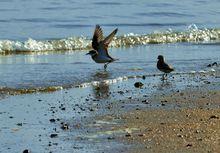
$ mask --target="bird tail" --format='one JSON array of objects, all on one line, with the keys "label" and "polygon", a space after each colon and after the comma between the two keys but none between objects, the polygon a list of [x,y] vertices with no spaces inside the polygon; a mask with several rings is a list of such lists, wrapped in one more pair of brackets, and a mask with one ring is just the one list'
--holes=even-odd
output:
[{"label": "bird tail", "polygon": [[115,58],[112,60],[115,61],[120,60],[117,58],[118,59]]}]

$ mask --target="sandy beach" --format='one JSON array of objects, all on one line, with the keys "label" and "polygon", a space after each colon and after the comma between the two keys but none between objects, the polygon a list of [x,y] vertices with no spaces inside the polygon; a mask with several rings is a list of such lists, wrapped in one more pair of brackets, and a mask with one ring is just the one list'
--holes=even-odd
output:
[{"label": "sandy beach", "polygon": [[[220,148],[220,141],[219,137],[220,133],[220,126],[219,117],[220,113],[219,106],[220,91],[212,91],[195,91],[187,92],[189,91],[184,91],[179,94],[164,95],[160,95],[161,98],[155,100],[160,100],[162,106],[171,105],[176,102],[179,108],[174,109],[158,108],[160,109],[147,110],[143,109],[131,111],[127,113],[123,114],[119,117],[123,124],[119,126],[112,126],[113,131],[121,130],[125,131],[125,134],[120,136],[114,135],[115,139],[129,143],[131,147],[127,152],[135,152],[139,153],[150,152],[165,152],[169,153],[184,152],[210,152],[217,153]],[[113,121],[115,118],[115,116],[106,116],[103,118],[109,121]]]}]

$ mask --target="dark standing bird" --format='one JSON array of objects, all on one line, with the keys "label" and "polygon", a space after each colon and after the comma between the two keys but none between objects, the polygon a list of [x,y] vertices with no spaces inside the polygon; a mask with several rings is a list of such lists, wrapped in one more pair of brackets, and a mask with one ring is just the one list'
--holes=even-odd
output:
[{"label": "dark standing bird", "polygon": [[91,55],[92,59],[97,63],[104,63],[104,69],[106,69],[108,64],[115,61],[115,60],[119,60],[111,57],[108,53],[108,47],[110,43],[113,39],[113,38],[117,32],[118,29],[116,29],[104,39],[102,30],[100,26],[98,25],[96,25],[92,41],[92,44],[93,50],[89,51],[90,52],[85,55]]},{"label": "dark standing bird", "polygon": [[162,79],[165,80],[165,75],[166,77],[168,72],[169,73],[175,70],[174,69],[174,68],[166,63],[164,57],[161,55],[159,55],[158,58],[157,67],[160,71],[164,72]]}]

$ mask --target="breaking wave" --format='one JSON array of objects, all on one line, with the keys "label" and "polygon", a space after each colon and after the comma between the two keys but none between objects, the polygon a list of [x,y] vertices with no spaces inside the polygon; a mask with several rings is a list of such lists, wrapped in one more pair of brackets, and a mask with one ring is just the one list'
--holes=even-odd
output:
[{"label": "breaking wave", "polygon": [[[202,29],[198,29],[196,25],[190,25],[186,31],[182,31],[177,32],[170,29],[164,32],[157,32],[150,34],[140,35],[131,33],[116,37],[114,39],[111,44],[111,47],[128,47],[140,45],[153,44],[166,43],[189,42],[207,42],[214,41],[218,42],[220,39],[220,29],[217,28],[213,29],[208,29],[206,28]],[[11,53],[35,52],[42,51],[40,52],[47,51],[58,51],[81,50],[86,50],[91,49],[91,40],[86,37],[68,37],[70,38],[55,40],[39,40],[29,39],[23,42],[19,41],[5,40],[0,40],[0,53],[4,54]]]}]

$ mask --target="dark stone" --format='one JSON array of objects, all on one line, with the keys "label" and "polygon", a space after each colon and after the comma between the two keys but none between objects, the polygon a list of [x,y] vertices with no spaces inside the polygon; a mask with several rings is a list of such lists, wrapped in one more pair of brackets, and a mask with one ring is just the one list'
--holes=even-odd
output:
[{"label": "dark stone", "polygon": [[17,123],[17,126],[22,126],[24,124],[20,123]]},{"label": "dark stone", "polygon": [[145,135],[143,133],[139,133],[138,135],[139,137],[143,137]]},{"label": "dark stone", "polygon": [[124,94],[124,92],[122,91],[118,91],[119,94]]},{"label": "dark stone", "polygon": [[62,110],[66,110],[66,108],[64,107],[62,108],[60,109]]},{"label": "dark stone", "polygon": [[163,104],[162,102],[161,106],[165,106],[164,102]]},{"label": "dark stone", "polygon": [[192,147],[192,144],[187,144],[186,147]]},{"label": "dark stone", "polygon": [[106,139],[111,140],[116,139],[113,137],[109,137]]},{"label": "dark stone", "polygon": [[27,149],[26,149],[22,152],[25,153],[32,153]]},{"label": "dark stone", "polygon": [[48,120],[51,122],[55,122],[57,120],[53,119]]},{"label": "dark stone", "polygon": [[212,66],[216,66],[214,65],[218,66],[218,63],[216,62],[214,62],[213,61]]},{"label": "dark stone", "polygon": [[214,115],[212,115],[212,117],[211,115],[209,119],[219,119],[219,117]]},{"label": "dark stone", "polygon": [[218,66],[218,63],[216,62],[211,63],[213,64],[208,64],[207,67]]},{"label": "dark stone", "polygon": [[133,85],[137,88],[141,88],[144,84],[140,82],[137,82]]},{"label": "dark stone", "polygon": [[50,137],[53,138],[54,138],[58,137],[58,134],[51,134]]},{"label": "dark stone", "polygon": [[63,123],[61,127],[62,130],[68,130],[69,129],[69,125],[67,123]]},{"label": "dark stone", "polygon": [[142,100],[142,103],[147,104],[149,104],[148,100]]},{"label": "dark stone", "polygon": [[131,134],[130,133],[126,133],[125,137],[131,137]]}]

